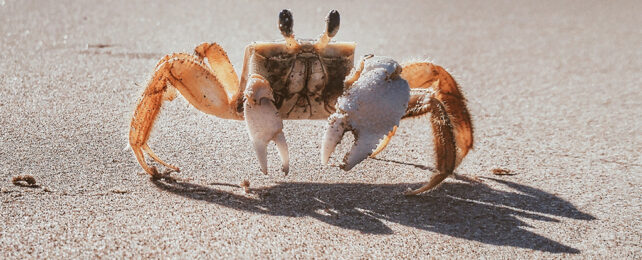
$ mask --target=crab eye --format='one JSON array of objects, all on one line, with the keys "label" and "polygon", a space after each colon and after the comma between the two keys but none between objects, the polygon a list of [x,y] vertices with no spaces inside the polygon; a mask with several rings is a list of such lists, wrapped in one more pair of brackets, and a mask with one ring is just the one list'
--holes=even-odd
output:
[{"label": "crab eye", "polygon": [[338,11],[336,10],[331,10],[326,18],[326,26],[327,24],[326,30],[329,37],[334,37],[338,31],[340,26],[340,16]]},{"label": "crab eye", "polygon": [[293,29],[293,18],[292,14],[289,10],[285,9],[279,13],[279,28],[281,32],[284,37],[288,37],[292,36],[293,32],[292,27]]}]

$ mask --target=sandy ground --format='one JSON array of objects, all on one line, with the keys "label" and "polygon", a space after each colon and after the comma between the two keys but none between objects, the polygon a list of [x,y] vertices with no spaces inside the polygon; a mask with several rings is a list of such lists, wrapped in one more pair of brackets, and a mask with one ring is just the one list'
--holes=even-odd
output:
[{"label": "sandy ground", "polygon": [[[181,257],[356,258],[469,257],[512,258],[641,258],[642,119],[642,1],[471,1],[358,3],[328,2],[323,3],[176,1],[166,4],[138,1],[0,1],[0,258]],[[349,172],[320,164],[319,155],[325,121],[288,121],[284,126],[293,159],[289,176],[278,172],[278,155],[271,146],[269,176],[261,175],[243,122],[227,121],[202,114],[181,98],[166,105],[150,143],[161,157],[182,167],[180,183],[153,182],[144,174],[126,145],[129,121],[137,99],[159,58],[166,53],[192,50],[199,42],[220,42],[240,71],[243,46],[251,41],[278,39],[277,12],[288,7],[294,12],[296,35],[313,38],[323,30],[325,13],[334,8],[340,10],[342,26],[335,40],[358,42],[357,56],[372,53],[404,59],[428,59],[449,69],[465,90],[476,129],[476,147],[455,172],[463,176],[480,179],[482,183],[450,179],[435,191],[409,199],[398,194],[427,181],[434,165],[430,129],[426,119],[404,121],[388,149],[376,159],[368,159]],[[13,186],[11,177],[21,174],[32,174],[40,187],[32,188]],[[515,176],[493,176],[494,168],[510,169]],[[336,163],[350,144],[344,141],[331,161]],[[253,192],[246,195],[238,184],[249,179]]]}]

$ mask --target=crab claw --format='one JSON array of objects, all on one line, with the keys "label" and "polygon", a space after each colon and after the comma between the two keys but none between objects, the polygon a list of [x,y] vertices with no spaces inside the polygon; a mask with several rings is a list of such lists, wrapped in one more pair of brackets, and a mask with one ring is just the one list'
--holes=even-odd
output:
[{"label": "crab claw", "polygon": [[343,163],[340,167],[344,170],[350,170],[357,164],[369,156],[377,146],[380,140],[392,130],[399,122],[407,107],[410,89],[408,83],[400,77],[401,66],[391,58],[367,56],[362,60],[363,66],[361,71],[355,71],[353,75],[360,75],[337,101],[336,112],[329,117],[329,126],[326,132],[322,148],[322,162],[326,165],[336,146],[341,140],[345,132],[351,131],[355,139],[353,146],[343,159]]},{"label": "crab claw", "polygon": [[289,160],[288,149],[285,137],[282,131],[283,126],[282,121],[274,104],[273,94],[268,81],[262,77],[257,75],[252,75],[247,88],[244,93],[246,100],[244,104],[244,113],[248,131],[252,140],[259,162],[261,170],[266,175],[268,170],[267,163],[267,146],[270,141],[274,141],[279,152],[282,162],[282,170],[286,175],[289,171]]}]

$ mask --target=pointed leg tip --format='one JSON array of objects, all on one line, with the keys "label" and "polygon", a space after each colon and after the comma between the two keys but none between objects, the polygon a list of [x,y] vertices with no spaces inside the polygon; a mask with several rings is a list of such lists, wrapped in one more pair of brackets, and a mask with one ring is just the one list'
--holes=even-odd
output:
[{"label": "pointed leg tip", "polygon": [[355,165],[350,165],[345,163],[343,164],[342,164],[338,167],[344,171],[348,171],[352,169],[354,166]]},{"label": "pointed leg tip", "polygon": [[334,151],[334,147],[329,147],[331,144],[324,143],[322,149],[321,160],[324,165],[327,165],[330,159],[331,155]]},{"label": "pointed leg tip", "polygon": [[415,196],[419,193],[415,190],[413,190],[409,188],[404,192],[402,193],[404,197],[405,196],[408,197]]},{"label": "pointed leg tip", "polygon": [[155,166],[151,166],[149,170],[153,173],[150,173],[150,177],[152,181],[166,180],[167,181],[174,181],[170,176],[168,172],[162,172],[164,173],[159,172]]},{"label": "pointed leg tip", "polygon": [[335,113],[329,117],[328,127],[325,133],[324,138],[322,145],[321,152],[321,159],[323,164],[327,165],[332,154],[335,151],[336,147],[341,141],[346,131],[346,127],[347,123],[344,114]]},{"label": "pointed leg tip", "polygon": [[329,159],[330,156],[328,154],[326,157],[325,153],[323,156],[322,154],[321,161],[323,165],[328,165]]},{"label": "pointed leg tip", "polygon": [[180,171],[179,167],[172,165],[168,165],[169,170],[168,168],[168,170],[175,172],[181,172],[181,169]]},{"label": "pointed leg tip", "polygon": [[155,166],[151,166],[150,168],[149,166],[149,171],[148,173],[153,176],[158,176],[159,174],[159,173],[156,167]]}]

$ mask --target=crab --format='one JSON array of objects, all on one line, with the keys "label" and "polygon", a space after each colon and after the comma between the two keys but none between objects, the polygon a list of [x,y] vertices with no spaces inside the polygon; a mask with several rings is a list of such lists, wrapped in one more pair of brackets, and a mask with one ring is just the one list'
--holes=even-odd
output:
[{"label": "crab", "polygon": [[473,146],[473,129],[465,98],[451,75],[441,67],[425,61],[414,61],[402,65],[387,57],[365,55],[354,68],[355,43],[330,41],[338,32],[340,21],[339,12],[331,10],[326,18],[326,30],[317,40],[295,39],[293,31],[293,15],[288,9],[279,12],[278,27],[285,40],[251,43],[245,49],[243,68],[239,79],[225,51],[217,43],[203,43],[195,48],[194,54],[178,53],[167,55],[160,60],[135,109],[130,129],[129,142],[137,160],[144,170],[154,178],[160,175],[156,167],[146,164],[144,152],[157,162],[174,171],[180,169],[160,159],[147,144],[155,120],[158,116],[163,102],[175,99],[178,91],[196,109],[223,119],[244,120],[262,172],[267,174],[267,144],[274,141],[282,162],[282,172],[289,172],[289,155],[282,120],[287,119],[327,119],[328,123],[321,151],[321,160],[325,165],[346,132],[351,131],[354,137],[354,144],[344,158],[340,168],[347,171],[368,157],[373,157],[383,150],[394,135],[401,119],[417,117],[429,113],[434,138],[436,170],[428,183],[417,189],[407,191],[405,195],[415,195],[434,188],[450,175]]}]

